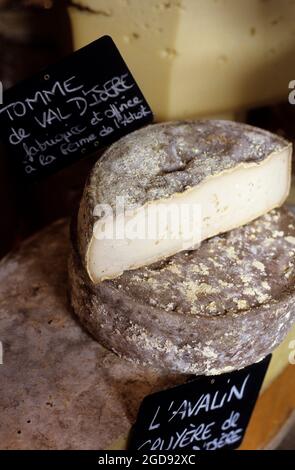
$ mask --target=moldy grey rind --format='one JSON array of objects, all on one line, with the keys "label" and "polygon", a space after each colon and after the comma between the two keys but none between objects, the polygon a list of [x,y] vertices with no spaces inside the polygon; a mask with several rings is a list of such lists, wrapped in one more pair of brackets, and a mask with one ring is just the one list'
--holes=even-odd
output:
[{"label": "moldy grey rind", "polygon": [[80,260],[77,248],[76,234],[74,234],[74,247],[70,263],[71,299],[75,312],[86,327],[101,344],[128,359],[160,369],[195,374],[216,374],[242,368],[259,360],[268,354],[280,343],[295,320],[295,296],[294,291],[295,269],[295,217],[284,208],[273,211],[249,224],[203,242],[198,250],[178,253],[166,260],[134,271],[126,272],[119,278],[94,285],[90,280]]}]

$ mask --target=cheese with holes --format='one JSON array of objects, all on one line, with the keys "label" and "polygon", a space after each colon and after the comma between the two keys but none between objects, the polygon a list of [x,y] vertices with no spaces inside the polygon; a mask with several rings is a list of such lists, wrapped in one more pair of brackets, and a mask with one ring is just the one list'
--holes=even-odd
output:
[{"label": "cheese with holes", "polygon": [[282,204],[288,194],[290,182],[291,145],[282,138],[257,128],[228,121],[213,121],[205,120],[150,125],[126,136],[111,146],[93,168],[81,202],[79,213],[79,228],[80,252],[90,277],[94,283],[121,275],[125,271],[147,265],[186,249],[193,249],[200,241],[243,225]]},{"label": "cheese with holes", "polygon": [[147,0],[72,0],[70,10],[75,48],[79,48],[105,34],[112,36],[150,104],[158,120],[180,119],[199,116],[211,116],[228,111],[239,110],[256,105],[270,103],[287,97],[289,81],[295,76],[295,32],[294,27],[295,1],[289,0]]}]

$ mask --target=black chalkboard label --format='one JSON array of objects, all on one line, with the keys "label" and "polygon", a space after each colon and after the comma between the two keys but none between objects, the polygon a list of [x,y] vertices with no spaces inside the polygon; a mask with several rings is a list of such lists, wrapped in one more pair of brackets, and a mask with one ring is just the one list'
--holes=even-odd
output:
[{"label": "black chalkboard label", "polygon": [[27,178],[34,178],[54,172],[91,153],[115,141],[124,135],[133,131],[153,120],[152,112],[112,39],[108,36],[104,36],[26,81],[22,82],[4,93],[3,104],[0,108],[0,132],[3,139],[9,146],[10,153],[19,173]]},{"label": "black chalkboard label", "polygon": [[141,404],[136,422],[130,436],[129,450],[154,451],[187,451],[230,449],[235,449],[240,446],[256,401],[271,358],[270,354],[263,361],[240,370],[216,376],[200,376],[185,384],[147,396]]}]

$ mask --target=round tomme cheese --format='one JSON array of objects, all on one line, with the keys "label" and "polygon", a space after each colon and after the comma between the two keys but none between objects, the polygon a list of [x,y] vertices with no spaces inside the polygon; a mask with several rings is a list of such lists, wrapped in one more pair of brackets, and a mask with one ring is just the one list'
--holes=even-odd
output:
[{"label": "round tomme cheese", "polygon": [[93,168],[83,194],[78,217],[78,243],[81,259],[91,280],[95,283],[120,276],[123,272],[148,265],[187,249],[195,248],[201,241],[248,223],[283,203],[288,194],[290,185],[291,145],[282,138],[257,128],[229,121],[199,121],[175,122],[151,125],[125,136],[109,148]]},{"label": "round tomme cheese", "polygon": [[168,371],[197,374],[218,374],[241,368],[260,360],[278,346],[295,320],[295,294],[294,290],[295,268],[295,217],[284,207],[272,211],[248,224],[203,242],[197,250],[187,250],[148,266],[128,271],[116,278],[95,284],[91,281],[83,264],[77,246],[77,233],[73,232],[73,247],[70,265],[71,302],[76,313],[85,326],[99,342],[119,355],[139,363]]}]

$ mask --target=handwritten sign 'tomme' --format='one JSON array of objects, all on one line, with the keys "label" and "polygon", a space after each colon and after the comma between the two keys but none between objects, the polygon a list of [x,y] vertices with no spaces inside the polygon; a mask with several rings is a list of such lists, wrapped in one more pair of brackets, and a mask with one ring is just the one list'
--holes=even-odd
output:
[{"label": "handwritten sign 'tomme'", "polygon": [[0,123],[1,135],[8,145],[18,172],[25,177],[34,178],[53,172],[94,151],[117,140],[122,136],[153,120],[152,113],[144,97],[111,38],[104,36],[39,74],[9,90],[4,95],[3,104],[0,108]]},{"label": "handwritten sign 'tomme'", "polygon": [[244,435],[271,357],[269,356],[262,361],[238,371],[211,377],[207,376],[199,377],[183,385],[147,396],[141,404],[137,420],[130,437],[130,446],[131,450],[150,451],[188,451],[230,449],[236,449],[241,443]]}]

